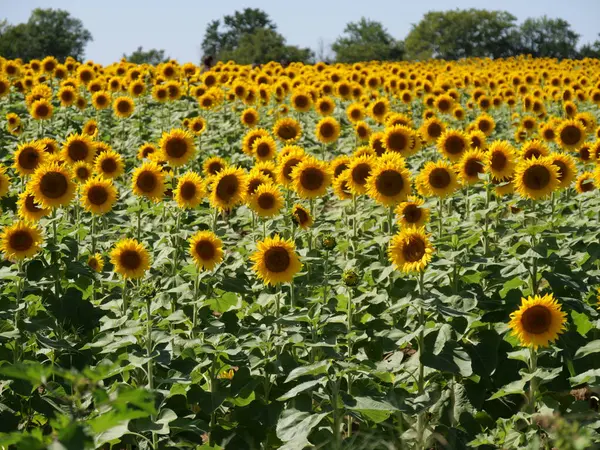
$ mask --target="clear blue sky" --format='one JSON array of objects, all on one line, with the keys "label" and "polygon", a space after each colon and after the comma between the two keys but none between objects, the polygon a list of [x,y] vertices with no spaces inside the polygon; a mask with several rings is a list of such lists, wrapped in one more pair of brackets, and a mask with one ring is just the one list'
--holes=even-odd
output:
[{"label": "clear blue sky", "polygon": [[141,45],[146,49],[152,48],[165,49],[169,56],[183,62],[190,61],[198,63],[201,54],[200,45],[208,22],[246,7],[261,8],[267,12],[290,44],[317,49],[321,39],[327,47],[342,33],[347,22],[358,20],[362,16],[381,22],[396,39],[403,39],[409,31],[411,24],[418,22],[427,11],[474,7],[509,11],[521,22],[528,17],[537,17],[545,14],[553,18],[562,18],[570,22],[574,30],[581,35],[580,44],[595,40],[600,30],[600,0],[467,0],[302,0],[293,2],[289,0],[257,0],[250,2],[235,0],[147,0],[58,0],[50,1],[28,0],[0,0],[0,18],[5,18],[11,23],[25,22],[35,7],[64,9],[83,21],[85,27],[92,33],[94,40],[86,47],[86,57],[102,64],[108,64],[117,60],[125,53],[130,53]]}]

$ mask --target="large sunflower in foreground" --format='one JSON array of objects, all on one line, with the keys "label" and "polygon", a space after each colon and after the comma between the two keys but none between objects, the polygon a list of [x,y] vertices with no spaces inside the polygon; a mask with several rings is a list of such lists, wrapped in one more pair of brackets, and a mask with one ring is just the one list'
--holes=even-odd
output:
[{"label": "large sunflower in foreground", "polygon": [[114,266],[116,272],[127,279],[137,279],[142,278],[150,266],[150,256],[145,246],[134,239],[125,239],[118,242],[110,253],[111,262]]},{"label": "large sunflower in foreground", "polygon": [[232,166],[224,169],[219,172],[213,177],[212,186],[212,190],[210,194],[210,202],[213,207],[223,210],[227,210],[241,202],[246,191],[247,177],[243,169]]},{"label": "large sunflower in foreground", "polygon": [[522,160],[516,167],[514,177],[515,190],[524,198],[539,199],[546,197],[552,193],[559,185],[558,174],[558,167],[554,165],[550,158],[544,157],[539,159],[527,160]]},{"label": "large sunflower in foreground", "polygon": [[286,282],[291,282],[295,274],[300,271],[302,265],[296,252],[295,245],[291,240],[280,239],[279,234],[272,238],[270,237],[263,241],[257,242],[257,250],[250,258],[254,264],[253,270],[264,283],[270,285],[275,285]]},{"label": "large sunflower in foreground", "polygon": [[52,208],[69,204],[75,195],[76,186],[72,179],[72,173],[66,168],[56,163],[51,163],[41,167],[33,174],[29,183],[28,187],[33,194],[36,201],[44,208]]},{"label": "large sunflower in foreground", "polygon": [[211,270],[223,260],[222,242],[212,231],[199,231],[189,239],[189,252],[198,268],[207,270]]},{"label": "large sunflower in foreground", "polygon": [[174,191],[174,198],[180,208],[194,208],[199,205],[206,194],[202,178],[195,172],[191,171],[182,175],[177,182],[177,186]]},{"label": "large sunflower in foreground", "polygon": [[450,163],[443,161],[434,162],[428,161],[417,177],[416,183],[421,194],[427,196],[437,196],[443,198],[453,193],[458,188],[457,175]]},{"label": "large sunflower in foreground", "polygon": [[310,199],[322,196],[326,193],[327,189],[331,183],[331,175],[328,164],[315,158],[310,157],[305,159],[295,166],[292,172],[293,187],[299,197]]},{"label": "large sunflower in foreground", "polygon": [[113,184],[112,180],[103,178],[101,176],[97,176],[89,179],[81,188],[81,203],[85,210],[94,214],[102,215],[110,211],[117,199],[117,192],[116,188]]},{"label": "large sunflower in foreground", "polygon": [[193,137],[189,131],[181,129],[173,129],[168,132],[164,132],[160,141],[159,145],[162,157],[171,167],[178,167],[184,165],[193,157],[196,150]]},{"label": "large sunflower in foreground", "polygon": [[388,248],[388,256],[391,262],[394,264],[395,268],[403,272],[419,272],[423,271],[432,258],[433,249],[428,236],[425,232],[424,228],[406,228],[393,237]]},{"label": "large sunflower in foreground", "polygon": [[0,236],[0,245],[6,259],[13,260],[21,260],[35,255],[40,249],[40,245],[43,241],[40,230],[35,225],[31,225],[25,222],[19,221],[8,227],[5,227]]},{"label": "large sunflower in foreground", "polygon": [[134,170],[132,182],[132,189],[134,193],[139,196],[143,196],[155,202],[159,201],[163,198],[165,190],[165,175],[161,168],[157,163],[151,161],[143,164]]},{"label": "large sunflower in foreground", "polygon": [[410,172],[405,168],[403,164],[399,164],[390,159],[377,162],[366,181],[366,187],[368,195],[380,204],[387,206],[393,206],[404,200],[411,192],[411,185]]},{"label": "large sunflower in foreground", "polygon": [[61,156],[67,163],[72,164],[81,161],[88,163],[92,163],[95,157],[96,150],[92,138],[85,134],[72,134],[67,139],[63,146]]},{"label": "large sunflower in foreground", "polygon": [[510,315],[511,319],[509,326],[512,330],[512,334],[516,336],[523,346],[531,346],[535,349],[539,347],[545,347],[556,340],[561,333],[566,329],[566,313],[562,311],[560,306],[552,294],[547,294],[543,296],[536,295],[532,297],[522,298],[520,308]]},{"label": "large sunflower in foreground", "polygon": [[424,227],[428,220],[429,220],[430,212],[428,208],[423,207],[424,203],[423,199],[411,195],[406,201],[401,203],[396,207],[395,211],[399,218],[400,225],[405,228],[413,227],[418,228]]}]

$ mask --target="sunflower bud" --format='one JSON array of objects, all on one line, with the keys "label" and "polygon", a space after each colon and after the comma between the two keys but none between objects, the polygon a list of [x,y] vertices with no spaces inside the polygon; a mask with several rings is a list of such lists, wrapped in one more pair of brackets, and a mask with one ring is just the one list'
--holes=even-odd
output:
[{"label": "sunflower bud", "polygon": [[354,287],[358,285],[360,280],[357,272],[353,269],[349,269],[345,271],[344,272],[342,276],[344,283],[349,287]]},{"label": "sunflower bud", "polygon": [[334,249],[337,243],[335,237],[334,238],[331,234],[327,234],[321,237],[321,244],[322,248],[329,251]]}]

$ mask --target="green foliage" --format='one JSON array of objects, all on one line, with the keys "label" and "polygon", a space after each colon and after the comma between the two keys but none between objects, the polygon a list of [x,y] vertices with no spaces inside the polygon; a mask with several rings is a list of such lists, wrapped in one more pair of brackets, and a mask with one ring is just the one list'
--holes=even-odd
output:
[{"label": "green foliage", "polygon": [[58,9],[45,9],[37,8],[32,11],[29,20],[25,23],[14,25],[10,25],[4,22],[0,25],[0,55],[9,59],[22,58],[25,62],[34,59],[41,59],[47,56],[53,56],[62,61],[69,56],[79,60],[83,60],[85,47],[92,39],[92,36],[79,19],[74,18],[66,11]]},{"label": "green foliage", "polygon": [[576,48],[579,37],[579,35],[572,30],[570,25],[565,19],[551,19],[546,16],[539,18],[527,18],[519,28],[519,39],[516,50],[520,53],[530,54],[535,57],[568,58],[574,58],[579,55]]},{"label": "green foliage", "polygon": [[381,23],[367,19],[363,17],[359,22],[352,22],[347,24],[344,31],[345,35],[340,37],[332,44],[332,48],[336,55],[336,61],[346,63],[352,63],[361,61],[384,60],[401,60],[403,55],[403,48],[402,43],[395,40],[385,29]]},{"label": "green foliage", "polygon": [[129,55],[123,54],[123,58],[132,63],[139,64],[144,64],[157,65],[161,63],[167,62],[170,58],[167,56],[165,56],[165,50],[161,49],[161,50],[156,49],[144,50],[142,46],[139,46],[136,50]]}]

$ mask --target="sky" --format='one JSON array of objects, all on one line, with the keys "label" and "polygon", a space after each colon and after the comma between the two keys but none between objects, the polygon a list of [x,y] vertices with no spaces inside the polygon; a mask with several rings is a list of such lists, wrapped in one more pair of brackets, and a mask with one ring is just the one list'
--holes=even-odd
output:
[{"label": "sky", "polygon": [[95,39],[86,48],[86,58],[105,65],[120,59],[124,53],[129,54],[139,47],[165,49],[166,55],[183,62],[199,62],[201,55],[200,45],[208,22],[247,7],[259,8],[267,12],[289,44],[312,48],[317,54],[321,44],[326,49],[342,34],[346,24],[364,17],[381,22],[390,34],[402,40],[427,11],[474,8],[504,10],[517,17],[519,23],[529,17],[547,16],[566,19],[580,36],[579,45],[597,40],[600,32],[600,0],[471,0],[302,0],[294,2],[287,0],[257,0],[250,2],[235,0],[103,0],[99,1],[79,0],[0,0],[0,18],[14,24],[27,21],[31,11],[37,7],[63,9],[80,19]]}]

